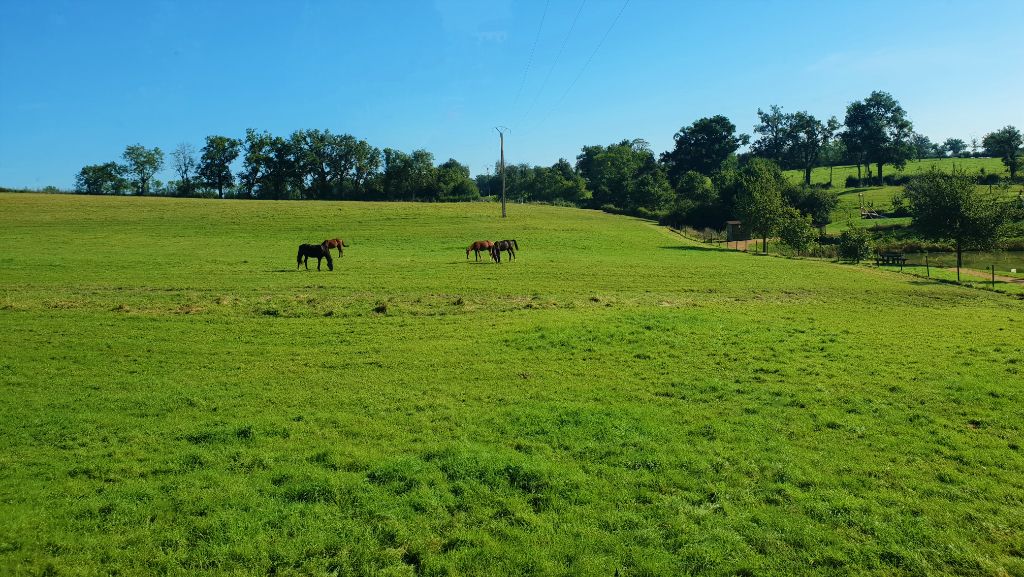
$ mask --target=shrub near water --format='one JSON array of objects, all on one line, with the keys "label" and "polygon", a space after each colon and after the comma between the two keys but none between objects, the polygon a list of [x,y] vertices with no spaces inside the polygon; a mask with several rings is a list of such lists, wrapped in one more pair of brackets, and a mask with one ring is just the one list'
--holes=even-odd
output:
[{"label": "shrub near water", "polygon": [[[575,209],[512,205],[505,220],[496,205],[259,202],[0,195],[0,574],[7,575],[634,575],[1020,575],[1023,523],[1021,300],[868,268],[794,259],[761,258],[687,241],[647,221]],[[295,245],[339,236],[353,244],[332,272],[294,271]],[[517,238],[521,249],[515,262],[466,262],[465,245],[482,238]],[[39,252],[40,241],[71,249]]]}]

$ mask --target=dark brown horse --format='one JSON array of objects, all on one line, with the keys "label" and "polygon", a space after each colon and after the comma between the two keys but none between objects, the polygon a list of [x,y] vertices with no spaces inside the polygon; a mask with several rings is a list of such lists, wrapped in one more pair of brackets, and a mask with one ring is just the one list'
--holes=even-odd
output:
[{"label": "dark brown horse", "polygon": [[505,251],[508,255],[510,261],[516,259],[515,250],[519,250],[516,240],[512,239],[501,240],[494,243],[490,250],[491,256],[494,261],[500,263],[501,261],[501,252]]},{"label": "dark brown horse", "polygon": [[479,261],[481,252],[490,250],[494,243],[488,240],[474,241],[466,250],[466,255],[467,261],[470,251],[475,252],[475,260]]},{"label": "dark brown horse", "polygon": [[343,252],[342,247],[348,247],[349,245],[345,243],[342,239],[332,239],[326,240],[321,244],[329,251],[330,249],[337,248],[339,257],[343,257]]},{"label": "dark brown horse", "polygon": [[320,271],[321,259],[326,258],[329,270],[333,271],[333,261],[330,252],[324,244],[317,245],[315,244],[300,244],[298,248],[297,261],[297,268],[304,264],[308,271],[308,259],[312,257],[317,259],[317,270]]}]

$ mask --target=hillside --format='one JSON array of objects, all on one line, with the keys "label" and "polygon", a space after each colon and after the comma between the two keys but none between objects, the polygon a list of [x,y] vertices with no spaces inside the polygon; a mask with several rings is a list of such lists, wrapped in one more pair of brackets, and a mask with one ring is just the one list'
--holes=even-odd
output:
[{"label": "hillside", "polygon": [[[982,168],[987,173],[995,173],[1004,177],[1008,175],[1006,168],[999,158],[933,158],[908,161],[902,170],[898,170],[894,165],[883,165],[884,176],[895,175],[914,175],[928,170],[933,166],[947,172],[954,167],[973,174],[979,172]],[[832,170],[833,188],[844,189],[847,177],[857,177],[857,167],[853,165],[834,166]],[[817,167],[812,170],[811,179],[811,184],[825,184],[829,182],[829,167]],[[803,181],[803,170],[786,170],[785,175],[792,182],[798,184]],[[872,165],[872,171],[876,177],[877,167]],[[862,177],[866,179],[867,175],[862,166]]]},{"label": "hillside", "polygon": [[[505,221],[494,204],[264,202],[3,194],[0,203],[0,520],[0,574],[613,575],[1024,574],[1024,457],[1020,452],[1024,301],[860,266],[756,256],[695,245],[645,221],[579,209],[512,205]],[[339,236],[351,244],[332,272],[295,271],[296,245]],[[517,238],[518,260],[496,264],[465,259],[465,245],[480,238]]]}]

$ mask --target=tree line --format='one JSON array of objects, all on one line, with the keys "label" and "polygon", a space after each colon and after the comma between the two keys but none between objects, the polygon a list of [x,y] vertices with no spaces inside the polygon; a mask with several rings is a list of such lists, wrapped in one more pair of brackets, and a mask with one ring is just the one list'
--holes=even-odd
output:
[{"label": "tree line", "polygon": [[[660,218],[672,224],[720,228],[729,218],[740,218],[754,227],[753,197],[761,208],[808,220],[814,226],[824,226],[835,203],[831,175],[826,187],[811,186],[811,171],[818,166],[856,165],[856,184],[884,184],[893,178],[882,173],[886,164],[901,168],[910,160],[942,156],[979,155],[979,142],[952,138],[939,145],[915,131],[907,113],[892,95],[877,91],[847,106],[842,122],[835,116],[822,120],[805,111],[787,112],[777,105],[758,110],[754,138],[741,132],[723,115],[701,118],[675,132],[673,149],[657,154],[644,139],[623,140],[613,144],[583,146],[573,163],[563,158],[550,166],[511,165],[505,166],[505,196],[514,201],[544,202],[596,208]],[[83,167],[76,180],[77,191],[95,194],[138,194],[211,195],[263,199],[316,199],[465,201],[502,193],[502,176],[497,163],[493,172],[471,178],[468,167],[453,159],[437,165],[428,150],[405,152],[389,148],[380,149],[350,135],[321,130],[299,130],[286,137],[248,129],[243,139],[209,135],[200,151],[184,143],[170,154],[176,178],[166,184],[153,180],[165,162],[163,151],[138,145],[127,146],[121,161]],[[985,135],[980,143],[985,155],[1002,158],[1012,180],[1016,179],[1024,144],[1019,129],[1009,126]],[[788,168],[803,171],[803,186],[791,186],[780,174]],[[781,199],[777,212],[768,197]],[[231,167],[240,158],[242,167],[233,173]]]},{"label": "tree line", "polygon": [[[409,153],[389,148],[379,149],[349,134],[335,134],[327,130],[296,130],[288,138],[249,129],[242,140],[220,135],[207,136],[201,150],[184,142],[171,153],[171,167],[178,178],[163,184],[152,177],[165,167],[165,153],[158,147],[149,149],[139,144],[127,146],[120,160],[83,167],[76,178],[76,191],[88,194],[163,194],[181,196],[210,196],[281,200],[288,199],[465,201],[479,198],[479,192],[468,167],[453,159],[437,165],[431,152],[419,149]],[[231,167],[239,158],[242,166],[234,173]]]}]

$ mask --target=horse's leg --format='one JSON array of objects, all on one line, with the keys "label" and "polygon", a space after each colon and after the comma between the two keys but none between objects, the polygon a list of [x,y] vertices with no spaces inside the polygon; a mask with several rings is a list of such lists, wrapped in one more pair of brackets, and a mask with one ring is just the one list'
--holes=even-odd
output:
[{"label": "horse's leg", "polygon": [[308,263],[308,255],[304,255],[303,258],[303,263],[305,267],[306,270],[309,270]]},{"label": "horse's leg", "polygon": [[320,271],[321,269],[321,261],[322,257],[318,256],[317,259],[317,270]]}]

